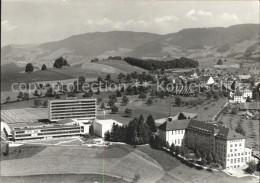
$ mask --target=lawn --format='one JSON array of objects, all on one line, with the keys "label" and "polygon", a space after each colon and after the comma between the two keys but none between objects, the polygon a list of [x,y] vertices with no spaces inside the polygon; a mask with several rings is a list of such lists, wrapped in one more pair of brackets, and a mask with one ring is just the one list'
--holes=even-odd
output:
[{"label": "lawn", "polygon": [[[45,149],[45,146],[31,145],[27,144],[16,147],[10,147],[9,149],[9,153],[10,154],[6,155],[1,154],[0,159],[1,161],[24,158],[28,158],[34,155],[39,153],[40,152]],[[1,149],[2,153],[5,152],[5,149],[7,147],[2,144],[1,145]]]},{"label": "lawn", "polygon": [[[155,99],[153,104],[150,106],[147,105],[145,100],[138,99],[138,95],[135,96],[128,96],[130,103],[126,106],[121,106],[121,97],[117,99],[119,101],[115,104],[119,107],[119,112],[116,114],[112,114],[111,115],[110,110],[106,110],[106,118],[109,119],[111,118],[117,120],[122,123],[126,124],[135,117],[139,117],[142,114],[145,118],[150,114],[152,114],[155,120],[156,119],[168,117],[170,110],[170,106],[173,100],[175,99],[165,98],[166,99],[157,98]],[[224,105],[226,101],[226,98],[222,98],[217,101],[213,100],[203,102],[201,105],[193,106],[186,106],[178,107],[173,105],[171,109],[171,115],[173,116],[180,112],[185,112],[198,113],[198,119],[201,119],[207,121],[211,120]],[[131,117],[125,117],[124,118],[125,114],[124,112],[127,107],[128,108],[132,109],[132,113]],[[187,98],[182,97],[183,101],[192,100],[198,99],[194,97]],[[102,118],[102,113],[103,112],[99,111],[99,117]]]},{"label": "lawn", "polygon": [[159,163],[163,168],[163,170],[167,172],[177,167],[181,164],[180,161],[173,157],[169,154],[161,150],[152,149],[150,146],[138,146],[137,149],[138,150],[142,152],[147,154],[148,155],[153,159]]},{"label": "lawn", "polygon": [[91,182],[96,182],[115,183],[125,183],[129,182],[125,180],[120,178],[105,175],[93,174],[51,174],[47,175],[41,175],[21,176],[1,176],[1,182],[4,183],[10,183],[8,182],[17,183],[25,182],[28,183],[36,183],[34,182],[40,183],[53,182],[57,183],[60,182],[65,183],[69,183],[76,182],[74,183]]},{"label": "lawn", "polygon": [[141,73],[142,72],[146,72],[148,71],[139,67],[133,66],[127,63],[126,61],[122,60],[105,60],[103,61],[96,62],[99,64],[110,66],[114,68],[116,68],[128,73],[137,72]]}]

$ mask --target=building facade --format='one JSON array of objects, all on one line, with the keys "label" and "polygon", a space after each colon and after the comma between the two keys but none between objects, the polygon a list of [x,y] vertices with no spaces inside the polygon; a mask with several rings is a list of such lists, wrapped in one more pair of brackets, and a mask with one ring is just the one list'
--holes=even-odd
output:
[{"label": "building facade", "polygon": [[49,100],[48,103],[48,117],[50,121],[58,121],[64,119],[76,119],[81,120],[79,119],[85,120],[94,119],[96,118],[97,110],[96,99],[74,99],[72,100]]},{"label": "building facade", "polygon": [[220,127],[213,124],[209,124],[204,122],[195,120],[191,120],[186,131],[186,137],[185,142],[187,147],[200,150],[204,152],[210,153],[214,155],[217,154],[223,167],[227,169],[231,169],[239,167],[244,165],[251,160],[251,149],[245,147],[245,137],[238,133],[234,131],[224,127]]},{"label": "building facade", "polygon": [[103,138],[104,136],[105,138],[105,134],[107,131],[111,131],[113,124],[120,126],[124,126],[122,124],[114,120],[110,119],[105,119],[107,120],[94,120],[93,125],[95,134]]},{"label": "building facade", "polygon": [[79,122],[75,120],[69,119],[65,119],[67,120],[62,120],[56,123],[47,124],[41,123],[31,123],[19,125],[16,124],[9,127],[9,129],[6,128],[5,132],[9,138],[11,140],[15,141],[32,140],[36,140],[49,139],[65,137],[73,137],[82,135],[90,133],[89,132],[89,127],[91,123],[91,121],[87,122]]}]

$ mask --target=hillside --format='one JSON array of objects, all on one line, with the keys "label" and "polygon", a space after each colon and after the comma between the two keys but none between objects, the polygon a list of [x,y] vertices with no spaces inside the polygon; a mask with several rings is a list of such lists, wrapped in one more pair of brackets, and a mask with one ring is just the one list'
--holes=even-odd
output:
[{"label": "hillside", "polygon": [[172,58],[186,57],[200,59],[206,58],[223,57],[238,59],[257,60],[260,58],[259,43],[259,24],[244,24],[242,25],[236,25],[225,28],[224,27],[202,28],[191,28],[182,30],[178,32],[165,35],[161,35],[142,32],[118,31],[89,33],[78,35],[74,35],[63,40],[52,42],[44,43],[40,45],[11,45],[1,48],[2,53],[1,58],[1,64],[11,63],[13,62],[20,67],[24,67],[28,62],[32,62],[39,69],[44,62],[48,67],[52,67],[54,60],[58,57],[62,56],[68,60],[71,65],[79,63],[89,63],[94,57],[103,58],[110,56],[128,56],[140,58],[154,58],[162,60],[168,60]]},{"label": "hillside", "polygon": [[236,25],[225,28],[221,27],[211,28],[197,28],[185,29],[179,32],[169,34],[162,36],[158,39],[152,42],[144,44],[132,51],[130,55],[138,57],[158,57],[158,55],[181,57],[181,56],[198,58],[217,57],[223,56],[226,57],[235,57],[243,59],[243,58],[257,60],[259,57],[259,36],[260,32],[259,28],[259,24],[244,24],[242,25]]}]

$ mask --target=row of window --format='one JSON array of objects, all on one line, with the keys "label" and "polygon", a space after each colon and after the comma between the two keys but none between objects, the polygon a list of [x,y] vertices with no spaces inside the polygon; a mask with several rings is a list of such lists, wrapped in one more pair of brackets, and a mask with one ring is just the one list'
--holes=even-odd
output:
[{"label": "row of window", "polygon": [[185,130],[174,130],[173,132],[172,130],[172,135],[183,134],[185,133]]},{"label": "row of window", "polygon": [[[45,133],[38,133],[38,136],[49,135],[62,134],[67,134],[76,133],[80,133],[80,130],[76,130],[78,131],[71,131],[63,132],[59,132]],[[82,131],[83,133],[83,130]]]}]

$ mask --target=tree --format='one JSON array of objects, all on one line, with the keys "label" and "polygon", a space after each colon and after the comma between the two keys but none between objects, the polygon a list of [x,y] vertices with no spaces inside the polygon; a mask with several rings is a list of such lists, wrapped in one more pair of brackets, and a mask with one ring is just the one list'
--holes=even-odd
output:
[{"label": "tree", "polygon": [[132,109],[126,108],[125,110],[125,114],[128,118],[129,117],[132,115]]},{"label": "tree", "polygon": [[176,97],[175,100],[175,104],[176,106],[180,106],[182,103],[182,101],[180,97]]},{"label": "tree", "polygon": [[246,100],[246,102],[251,102],[251,99],[249,95]]},{"label": "tree", "polygon": [[108,105],[108,107],[109,105],[111,110],[112,108],[115,104],[115,100],[111,99],[109,99]]},{"label": "tree", "polygon": [[90,136],[94,136],[94,128],[92,123],[89,127],[89,134]]},{"label": "tree", "polygon": [[187,117],[181,112],[178,117],[178,121],[179,120],[187,119]]},{"label": "tree", "polygon": [[9,95],[6,99],[6,103],[9,103],[10,101],[10,97]]},{"label": "tree", "polygon": [[51,87],[49,87],[46,93],[46,96],[51,97],[53,97],[53,88]]},{"label": "tree", "polygon": [[122,105],[127,105],[129,101],[129,99],[125,94],[122,98]]},{"label": "tree", "polygon": [[39,93],[37,89],[34,91],[34,96],[39,96]]},{"label": "tree", "polygon": [[81,76],[78,78],[78,82],[80,85],[85,83],[86,79],[84,76]]},{"label": "tree", "polygon": [[98,98],[97,101],[97,105],[100,105],[102,101],[102,98]]},{"label": "tree", "polygon": [[236,81],[233,81],[232,85],[231,83],[231,89],[234,91],[236,88]]},{"label": "tree", "polygon": [[26,65],[25,72],[29,73],[33,72],[34,68],[32,64],[33,63],[29,63]]},{"label": "tree", "polygon": [[41,104],[42,106],[41,100],[37,99],[34,100],[34,105],[36,108],[40,106]]},{"label": "tree", "polygon": [[10,148],[9,147],[9,143],[7,143],[5,149],[4,155],[7,156],[9,155]]},{"label": "tree", "polygon": [[43,104],[44,108],[47,108],[48,104],[48,101],[46,99]]},{"label": "tree", "polygon": [[208,153],[207,158],[207,163],[210,164],[213,162],[213,158],[211,153]]},{"label": "tree", "polygon": [[151,131],[152,132],[156,132],[157,130],[155,123],[155,121],[152,115],[150,114],[147,118],[146,123],[149,127],[149,128]]},{"label": "tree", "polygon": [[223,61],[220,59],[218,59],[217,64],[218,65],[223,65]]},{"label": "tree", "polygon": [[173,152],[175,152],[176,147],[175,146],[173,142],[170,147],[170,151]]},{"label": "tree", "polygon": [[180,147],[178,145],[175,150],[175,155],[177,155],[177,157],[180,153]]},{"label": "tree", "polygon": [[47,67],[44,63],[41,68],[41,70],[47,70]]},{"label": "tree", "polygon": [[147,105],[151,106],[153,103],[153,98],[151,97],[150,96],[146,102]]},{"label": "tree", "polygon": [[146,99],[146,94],[142,92],[142,94],[141,92],[138,98],[143,100]]},{"label": "tree", "polygon": [[24,93],[23,98],[25,100],[29,100],[29,94],[28,93]]},{"label": "tree", "polygon": [[111,79],[111,78],[110,74],[107,74],[106,79],[108,81],[112,80]]},{"label": "tree", "polygon": [[204,158],[202,158],[201,162],[204,167],[207,163],[207,160]]},{"label": "tree", "polygon": [[103,101],[100,106],[101,111],[102,110],[105,109],[105,106]]},{"label": "tree", "polygon": [[100,95],[100,90],[99,87],[96,93],[98,95]]},{"label": "tree", "polygon": [[241,124],[238,124],[238,125],[235,129],[236,132],[241,134],[241,135],[245,136],[246,134],[245,130],[243,129]]},{"label": "tree", "polygon": [[64,66],[68,66],[68,63],[66,59],[64,59],[61,55],[61,57],[56,59],[54,63],[53,67],[58,68],[62,68]]},{"label": "tree", "polygon": [[250,161],[248,164],[248,168],[247,166],[246,172],[251,173],[249,174],[253,174],[256,170],[257,166],[255,162],[256,161],[251,160],[253,161]]},{"label": "tree", "polygon": [[118,90],[117,89],[116,96],[118,97],[122,97],[122,95],[120,91]]},{"label": "tree", "polygon": [[104,137],[105,141],[110,141],[111,135],[110,137],[110,132],[108,130],[106,133],[105,131]]},{"label": "tree", "polygon": [[117,113],[118,111],[118,107],[114,105],[111,107],[111,112],[113,113]]},{"label": "tree", "polygon": [[220,164],[220,160],[217,154],[215,154],[214,157],[214,161],[216,164]]},{"label": "tree", "polygon": [[219,95],[218,94],[214,94],[213,98],[216,100],[219,100]]},{"label": "tree", "polygon": [[199,159],[201,158],[201,155],[199,151],[197,150],[196,149],[195,156],[198,160]]},{"label": "tree", "polygon": [[21,98],[23,98],[23,92],[20,91],[18,94],[17,98],[23,99]]},{"label": "tree", "polygon": [[188,153],[187,152],[186,148],[183,148],[183,146],[180,150],[181,152],[181,156],[184,157],[186,157],[184,156]]}]

